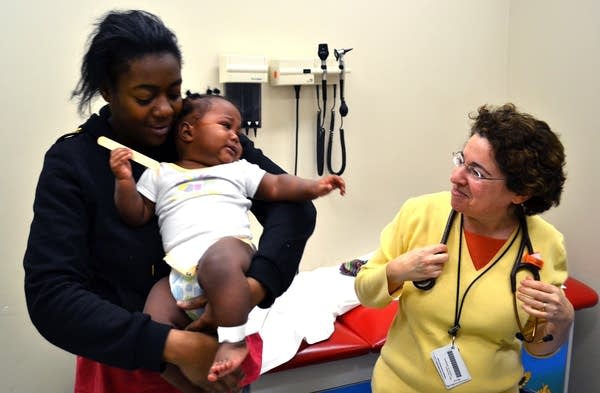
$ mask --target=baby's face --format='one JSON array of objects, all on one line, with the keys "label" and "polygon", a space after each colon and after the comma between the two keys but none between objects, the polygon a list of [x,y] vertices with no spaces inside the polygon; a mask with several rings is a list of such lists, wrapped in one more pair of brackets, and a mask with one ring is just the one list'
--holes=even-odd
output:
[{"label": "baby's face", "polygon": [[242,152],[239,136],[241,129],[241,115],[238,109],[230,102],[222,99],[213,99],[211,103],[210,107],[203,117],[199,118],[192,124],[193,132],[193,139],[190,148],[194,157],[202,158],[206,165],[210,164],[213,165],[232,162],[240,159]]}]

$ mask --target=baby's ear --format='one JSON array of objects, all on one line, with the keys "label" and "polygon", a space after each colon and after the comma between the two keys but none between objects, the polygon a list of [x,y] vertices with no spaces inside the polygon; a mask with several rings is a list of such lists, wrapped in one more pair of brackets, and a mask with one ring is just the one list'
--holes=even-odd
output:
[{"label": "baby's ear", "polygon": [[187,121],[183,121],[179,126],[177,130],[177,137],[182,139],[184,141],[188,141],[192,140],[193,135],[192,128],[191,124]]}]

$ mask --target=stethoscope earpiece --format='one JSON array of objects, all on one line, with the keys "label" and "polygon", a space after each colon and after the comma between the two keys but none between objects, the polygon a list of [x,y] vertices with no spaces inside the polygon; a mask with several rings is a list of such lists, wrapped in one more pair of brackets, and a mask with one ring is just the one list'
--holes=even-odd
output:
[{"label": "stethoscope earpiece", "polygon": [[515,335],[515,337],[521,341],[524,341],[525,337],[524,336],[521,332],[517,332]]},{"label": "stethoscope earpiece", "polygon": [[530,343],[534,343],[549,342],[553,340],[554,339],[552,334],[548,334],[542,337],[542,339],[538,341],[533,341],[533,337],[532,339],[526,339],[524,335],[520,332],[515,333],[515,337],[519,340],[523,342]]},{"label": "stethoscope earpiece", "polygon": [[413,284],[414,286],[421,290],[428,290],[432,288],[435,284],[435,279],[428,279],[430,280],[414,281]]}]

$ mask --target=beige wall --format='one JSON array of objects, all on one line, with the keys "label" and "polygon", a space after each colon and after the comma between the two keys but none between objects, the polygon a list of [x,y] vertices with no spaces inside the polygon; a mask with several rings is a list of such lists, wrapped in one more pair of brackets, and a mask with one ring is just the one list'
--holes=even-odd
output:
[{"label": "beige wall", "polygon": [[[594,0],[576,1],[545,0],[527,1],[512,0],[510,4],[508,85],[509,97],[546,120],[561,136],[567,152],[567,181],[561,205],[547,214],[547,218],[565,234],[571,274],[600,291],[600,268],[595,253],[600,231],[600,215],[597,202],[600,191],[600,161],[597,147],[600,140],[600,121],[598,115],[598,105],[600,101],[600,26],[598,22],[600,15],[600,3]],[[600,360],[599,307],[579,311],[576,316],[570,393],[597,391],[600,383],[597,365]]]},{"label": "beige wall", "polygon": [[[598,194],[598,160],[593,149],[599,140],[595,112],[599,89],[595,70],[599,69],[598,19],[600,8],[594,1],[566,2],[490,0],[404,1],[353,2],[326,0],[306,0],[298,10],[288,2],[271,0],[203,2],[195,1],[22,1],[3,4],[0,47],[2,59],[0,119],[4,136],[0,158],[6,170],[0,175],[4,186],[0,233],[6,262],[0,265],[0,362],[0,392],[72,392],[73,358],[45,342],[30,324],[23,300],[21,263],[29,225],[34,190],[44,152],[59,135],[74,129],[81,121],[68,95],[76,84],[84,43],[95,18],[113,6],[146,9],[158,14],[177,32],[184,55],[184,89],[198,90],[218,86],[218,54],[234,53],[265,56],[269,58],[316,57],[317,43],[326,42],[333,47],[354,47],[347,57],[346,98],[350,111],[344,122],[348,152],[347,197],[332,196],[317,201],[318,221],[316,230],[307,247],[301,267],[304,271],[320,265],[333,265],[376,248],[380,230],[408,196],[449,188],[450,152],[460,147],[467,134],[467,114],[483,103],[501,103],[511,99],[559,130],[567,147],[569,180],[562,205],[547,217],[567,235],[573,275],[599,288],[598,268],[591,257],[594,237],[600,232],[598,214],[591,199]],[[263,126],[254,142],[288,171],[293,171],[295,101],[292,88],[263,86]],[[593,335],[598,323],[598,308],[577,313],[573,387],[584,391],[600,385],[600,378],[585,365],[599,362],[600,339]],[[299,176],[316,177],[314,123],[316,107],[313,87],[301,89],[300,113]]]}]

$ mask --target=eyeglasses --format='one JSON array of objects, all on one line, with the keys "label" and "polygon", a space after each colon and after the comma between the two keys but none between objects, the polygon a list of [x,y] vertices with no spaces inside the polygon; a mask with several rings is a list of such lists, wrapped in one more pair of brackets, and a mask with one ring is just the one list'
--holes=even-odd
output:
[{"label": "eyeglasses", "polygon": [[480,168],[471,164],[466,164],[463,152],[459,151],[460,152],[452,152],[452,160],[453,164],[457,167],[465,166],[467,172],[470,176],[476,180],[505,180],[504,178],[492,177],[485,175]]}]

